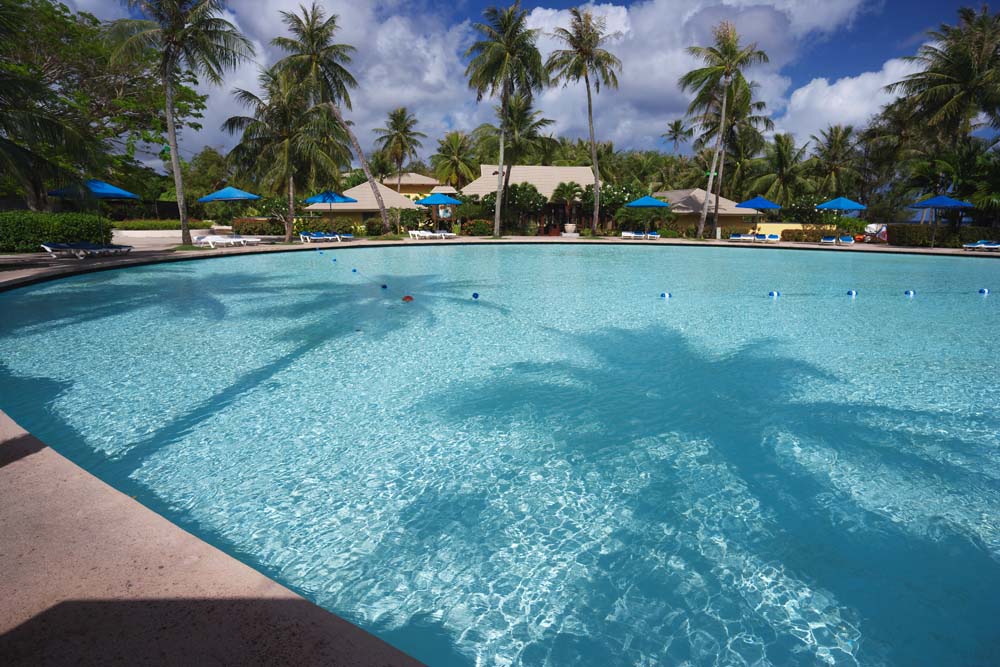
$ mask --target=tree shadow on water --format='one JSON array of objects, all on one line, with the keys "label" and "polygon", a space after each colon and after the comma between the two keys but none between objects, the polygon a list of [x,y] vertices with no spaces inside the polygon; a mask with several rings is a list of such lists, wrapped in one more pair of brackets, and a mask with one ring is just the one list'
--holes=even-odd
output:
[{"label": "tree shadow on water", "polygon": [[[985,664],[982,659],[1000,647],[993,621],[1000,612],[1000,565],[976,533],[944,516],[931,532],[914,532],[902,521],[859,501],[852,492],[832,483],[829,476],[840,460],[868,462],[908,483],[912,493],[947,478],[956,495],[969,488],[997,488],[991,477],[932,455],[916,436],[904,435],[889,425],[934,421],[943,415],[911,409],[878,407],[879,420],[873,422],[871,405],[810,399],[823,387],[836,388],[841,379],[807,362],[776,354],[777,341],[758,341],[734,353],[720,356],[699,351],[678,332],[650,328],[640,331],[606,330],[581,341],[581,361],[516,364],[497,368],[489,378],[449,387],[447,395],[428,396],[419,409],[446,413],[446,421],[479,421],[484,429],[502,431],[527,420],[554,442],[552,450],[537,456],[574,462],[622,459],[623,453],[674,437],[708,443],[758,502],[768,530],[741,536],[765,562],[779,562],[811,586],[832,592],[840,603],[858,611],[869,656],[886,655],[896,664]],[[630,509],[640,525],[652,527],[664,522],[664,509],[677,502],[676,478],[666,470],[652,470],[648,484]],[[807,465],[778,450],[774,438],[788,434],[830,453],[832,462]],[[974,459],[983,456],[980,445],[951,432],[936,443]],[[858,521],[845,525],[829,508],[831,496]],[[957,637],[941,630],[942,617],[961,619]],[[922,496],[900,497],[897,502],[917,513]],[[643,541],[619,526],[618,537],[625,545]],[[998,420],[987,416],[983,431],[1000,426]],[[879,477],[849,481],[875,485]]]}]

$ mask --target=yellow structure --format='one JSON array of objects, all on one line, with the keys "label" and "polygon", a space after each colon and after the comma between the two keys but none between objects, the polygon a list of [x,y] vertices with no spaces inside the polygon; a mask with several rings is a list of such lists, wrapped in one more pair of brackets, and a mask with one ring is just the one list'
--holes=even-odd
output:
[{"label": "yellow structure", "polygon": [[398,182],[398,192],[413,201],[429,196],[434,188],[441,184],[434,178],[411,172],[406,172],[398,179],[396,175],[392,175],[382,180],[382,184],[397,192],[397,180]]}]

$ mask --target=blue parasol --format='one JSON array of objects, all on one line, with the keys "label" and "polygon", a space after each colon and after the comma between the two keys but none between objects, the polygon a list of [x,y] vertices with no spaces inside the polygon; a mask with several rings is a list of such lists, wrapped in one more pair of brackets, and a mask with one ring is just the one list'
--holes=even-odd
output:
[{"label": "blue parasol", "polygon": [[776,210],[781,208],[780,205],[761,196],[757,196],[749,200],[734,205],[739,208],[747,208],[761,210]]},{"label": "blue parasol", "polygon": [[854,211],[864,210],[868,207],[864,205],[844,197],[838,197],[838,198],[822,203],[816,206],[816,210]]},{"label": "blue parasol", "polygon": [[945,195],[940,195],[918,202],[910,206],[910,208],[919,209],[932,209],[932,232],[931,247],[934,247],[936,239],[936,231],[937,217],[936,212],[938,209],[957,210],[969,208],[974,208],[974,204],[952,198]]},{"label": "blue parasol", "polygon": [[625,207],[636,208],[669,208],[669,204],[653,197],[647,195],[624,205]]},{"label": "blue parasol", "polygon": [[198,199],[199,203],[243,201],[256,200],[260,199],[261,196],[246,192],[231,186],[228,186]]}]

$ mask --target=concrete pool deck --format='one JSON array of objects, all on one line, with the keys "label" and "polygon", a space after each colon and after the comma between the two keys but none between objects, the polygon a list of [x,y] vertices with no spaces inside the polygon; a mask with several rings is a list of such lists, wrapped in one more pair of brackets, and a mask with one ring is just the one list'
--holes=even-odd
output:
[{"label": "concrete pool deck", "polygon": [[[359,628],[322,609],[187,532],[76,466],[0,413],[0,664],[233,664],[418,665],[416,661]],[[458,241],[366,241],[300,246],[277,246],[175,252],[168,248],[136,249],[130,256],[83,260],[53,260],[41,254],[0,256],[0,290],[85,272],[152,263],[265,252],[308,251],[323,248],[504,243],[564,243],[788,249],[930,255],[1000,257],[998,253],[863,246],[831,248],[808,244],[775,244],[768,246],[722,242],[702,242],[678,240],[632,241],[609,239],[569,241],[559,237],[517,237],[509,239],[462,239]]]}]

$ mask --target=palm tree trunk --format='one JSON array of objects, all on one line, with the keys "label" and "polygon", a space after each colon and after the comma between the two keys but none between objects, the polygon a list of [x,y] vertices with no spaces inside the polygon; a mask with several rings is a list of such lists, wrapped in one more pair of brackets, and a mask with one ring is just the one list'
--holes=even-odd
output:
[{"label": "palm tree trunk", "polygon": [[716,235],[715,231],[718,227],[719,223],[718,219],[719,211],[719,200],[721,196],[721,192],[725,163],[725,142],[723,140],[720,152],[720,161],[718,167],[718,179],[716,189],[716,194],[714,206],[713,223],[713,236]]},{"label": "palm tree trunk", "polygon": [[592,106],[592,97],[589,76],[585,71],[584,75],[587,97],[588,119],[593,173],[594,177],[594,207],[591,231],[596,235],[600,213],[600,185],[599,169],[596,146]]},{"label": "palm tree trunk", "polygon": [[[401,177],[402,161],[397,162],[397,192],[401,195]],[[401,209],[398,209],[396,215],[397,229],[397,233],[401,234]]]},{"label": "palm tree trunk", "polygon": [[500,225],[502,201],[503,197],[504,159],[505,136],[507,107],[507,96],[506,85],[501,97],[500,138],[498,168],[498,180],[495,206],[494,237],[500,238]]},{"label": "palm tree trunk", "polygon": [[191,245],[192,243],[187,214],[182,176],[180,166],[179,152],[174,114],[174,93],[172,80],[169,73],[164,73],[163,79],[165,94],[165,110],[170,158],[174,181],[178,209],[181,226],[182,245]]},{"label": "palm tree trunk", "polygon": [[344,119],[338,106],[332,103],[328,103],[338,122],[344,129],[364,171],[377,203],[382,221],[383,233],[389,233],[390,227],[386,210],[382,197],[367,161],[356,137]]},{"label": "palm tree trunk", "polygon": [[288,202],[288,210],[285,225],[285,237],[284,241],[287,243],[291,242],[293,230],[295,209],[294,198],[294,176],[290,175],[288,181],[288,188],[287,192]]},{"label": "palm tree trunk", "polygon": [[722,139],[722,129],[725,125],[725,121],[728,89],[729,86],[728,77],[723,80],[723,94],[721,110],[720,126],[709,174],[708,187],[707,185],[705,201],[702,208],[697,229],[697,234],[700,238],[703,234],[708,212],[710,198],[713,186],[715,173],[720,154]]}]

